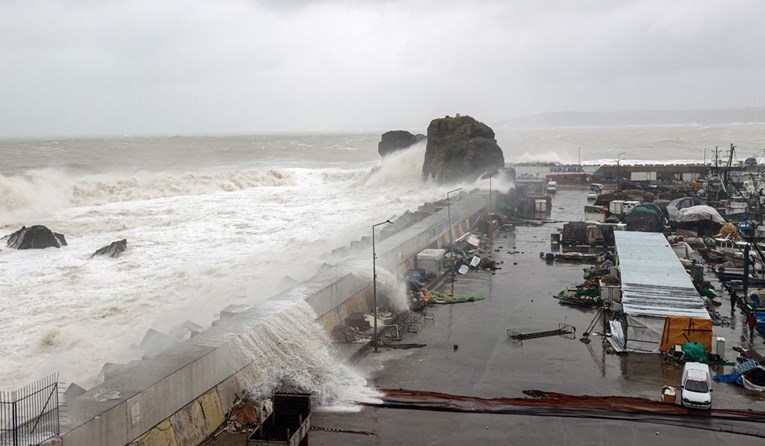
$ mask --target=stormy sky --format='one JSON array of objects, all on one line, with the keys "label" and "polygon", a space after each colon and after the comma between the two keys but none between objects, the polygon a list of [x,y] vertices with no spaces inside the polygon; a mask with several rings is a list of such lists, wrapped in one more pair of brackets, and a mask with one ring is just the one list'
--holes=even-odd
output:
[{"label": "stormy sky", "polygon": [[463,1],[441,0],[381,1],[197,0],[1,0],[0,5],[0,136],[241,133],[250,132],[381,130],[395,128],[424,129],[432,118],[456,113],[469,114],[486,123],[548,111],[570,110],[585,111],[716,108],[765,106],[765,2],[737,0],[620,1],[606,0]]}]

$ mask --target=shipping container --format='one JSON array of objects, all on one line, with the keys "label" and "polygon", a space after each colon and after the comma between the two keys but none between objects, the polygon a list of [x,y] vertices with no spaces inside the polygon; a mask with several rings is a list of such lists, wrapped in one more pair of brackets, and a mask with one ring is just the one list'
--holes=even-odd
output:
[{"label": "shipping container", "polygon": [[631,172],[631,181],[657,181],[657,172]]}]

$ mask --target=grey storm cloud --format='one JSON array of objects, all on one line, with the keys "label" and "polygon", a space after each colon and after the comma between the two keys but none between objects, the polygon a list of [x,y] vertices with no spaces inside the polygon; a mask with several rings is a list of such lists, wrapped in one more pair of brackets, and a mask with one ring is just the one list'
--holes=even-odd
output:
[{"label": "grey storm cloud", "polygon": [[765,63],[760,46],[765,40],[765,29],[759,22],[765,15],[765,2],[755,1],[524,1],[254,1],[238,0],[36,1],[4,0],[0,7],[0,135],[187,133],[378,130],[395,126],[424,128],[433,117],[462,112],[489,122],[551,110],[671,109],[763,106]]}]

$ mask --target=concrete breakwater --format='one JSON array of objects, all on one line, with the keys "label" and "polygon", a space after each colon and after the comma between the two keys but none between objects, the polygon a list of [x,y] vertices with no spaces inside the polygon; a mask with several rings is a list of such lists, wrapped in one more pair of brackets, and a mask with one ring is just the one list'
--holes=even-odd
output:
[{"label": "concrete breakwater", "polygon": [[[257,352],[241,346],[253,344],[253,338],[284,336],[273,332],[273,323],[291,324],[289,313],[298,311],[300,302],[308,303],[316,316],[316,320],[328,333],[351,313],[371,311],[372,303],[371,265],[370,260],[371,250],[365,242],[351,247],[349,256],[333,266],[328,266],[311,278],[268,300],[234,315],[180,344],[171,347],[155,357],[122,367],[105,377],[103,383],[77,396],[68,396],[66,430],[56,442],[67,446],[91,445],[160,444],[164,445],[197,444],[216,430],[224,421],[224,415],[244,391],[260,384],[265,378],[261,364],[280,354],[280,342],[257,342]],[[430,215],[376,242],[378,268],[399,274],[412,267],[417,254],[423,249],[448,245],[450,227],[455,238],[467,232],[488,207],[488,192],[472,192],[452,201],[449,220],[445,203],[425,205]]]}]

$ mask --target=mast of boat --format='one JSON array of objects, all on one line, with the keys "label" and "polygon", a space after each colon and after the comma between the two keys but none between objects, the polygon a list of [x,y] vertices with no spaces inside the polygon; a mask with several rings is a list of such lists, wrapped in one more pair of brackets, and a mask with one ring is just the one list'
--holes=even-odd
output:
[{"label": "mast of boat", "polygon": [[765,186],[763,186],[763,163],[765,159],[765,150],[764,148],[756,158],[757,166],[756,170],[750,173],[752,188],[749,192],[748,201],[755,227],[752,231],[756,232],[756,228],[763,224],[763,200],[765,200]]},{"label": "mast of boat", "polygon": [[733,159],[735,150],[735,147],[731,142],[728,159],[724,173],[723,182],[727,194],[727,188],[731,179],[731,172]]},{"label": "mast of boat", "polygon": [[710,180],[716,177],[719,179],[719,147],[715,146],[714,150],[710,150],[710,156],[713,155],[711,166],[708,171],[707,176],[710,181],[707,185],[707,189],[708,197],[711,201],[715,203],[719,201],[719,186]]}]

